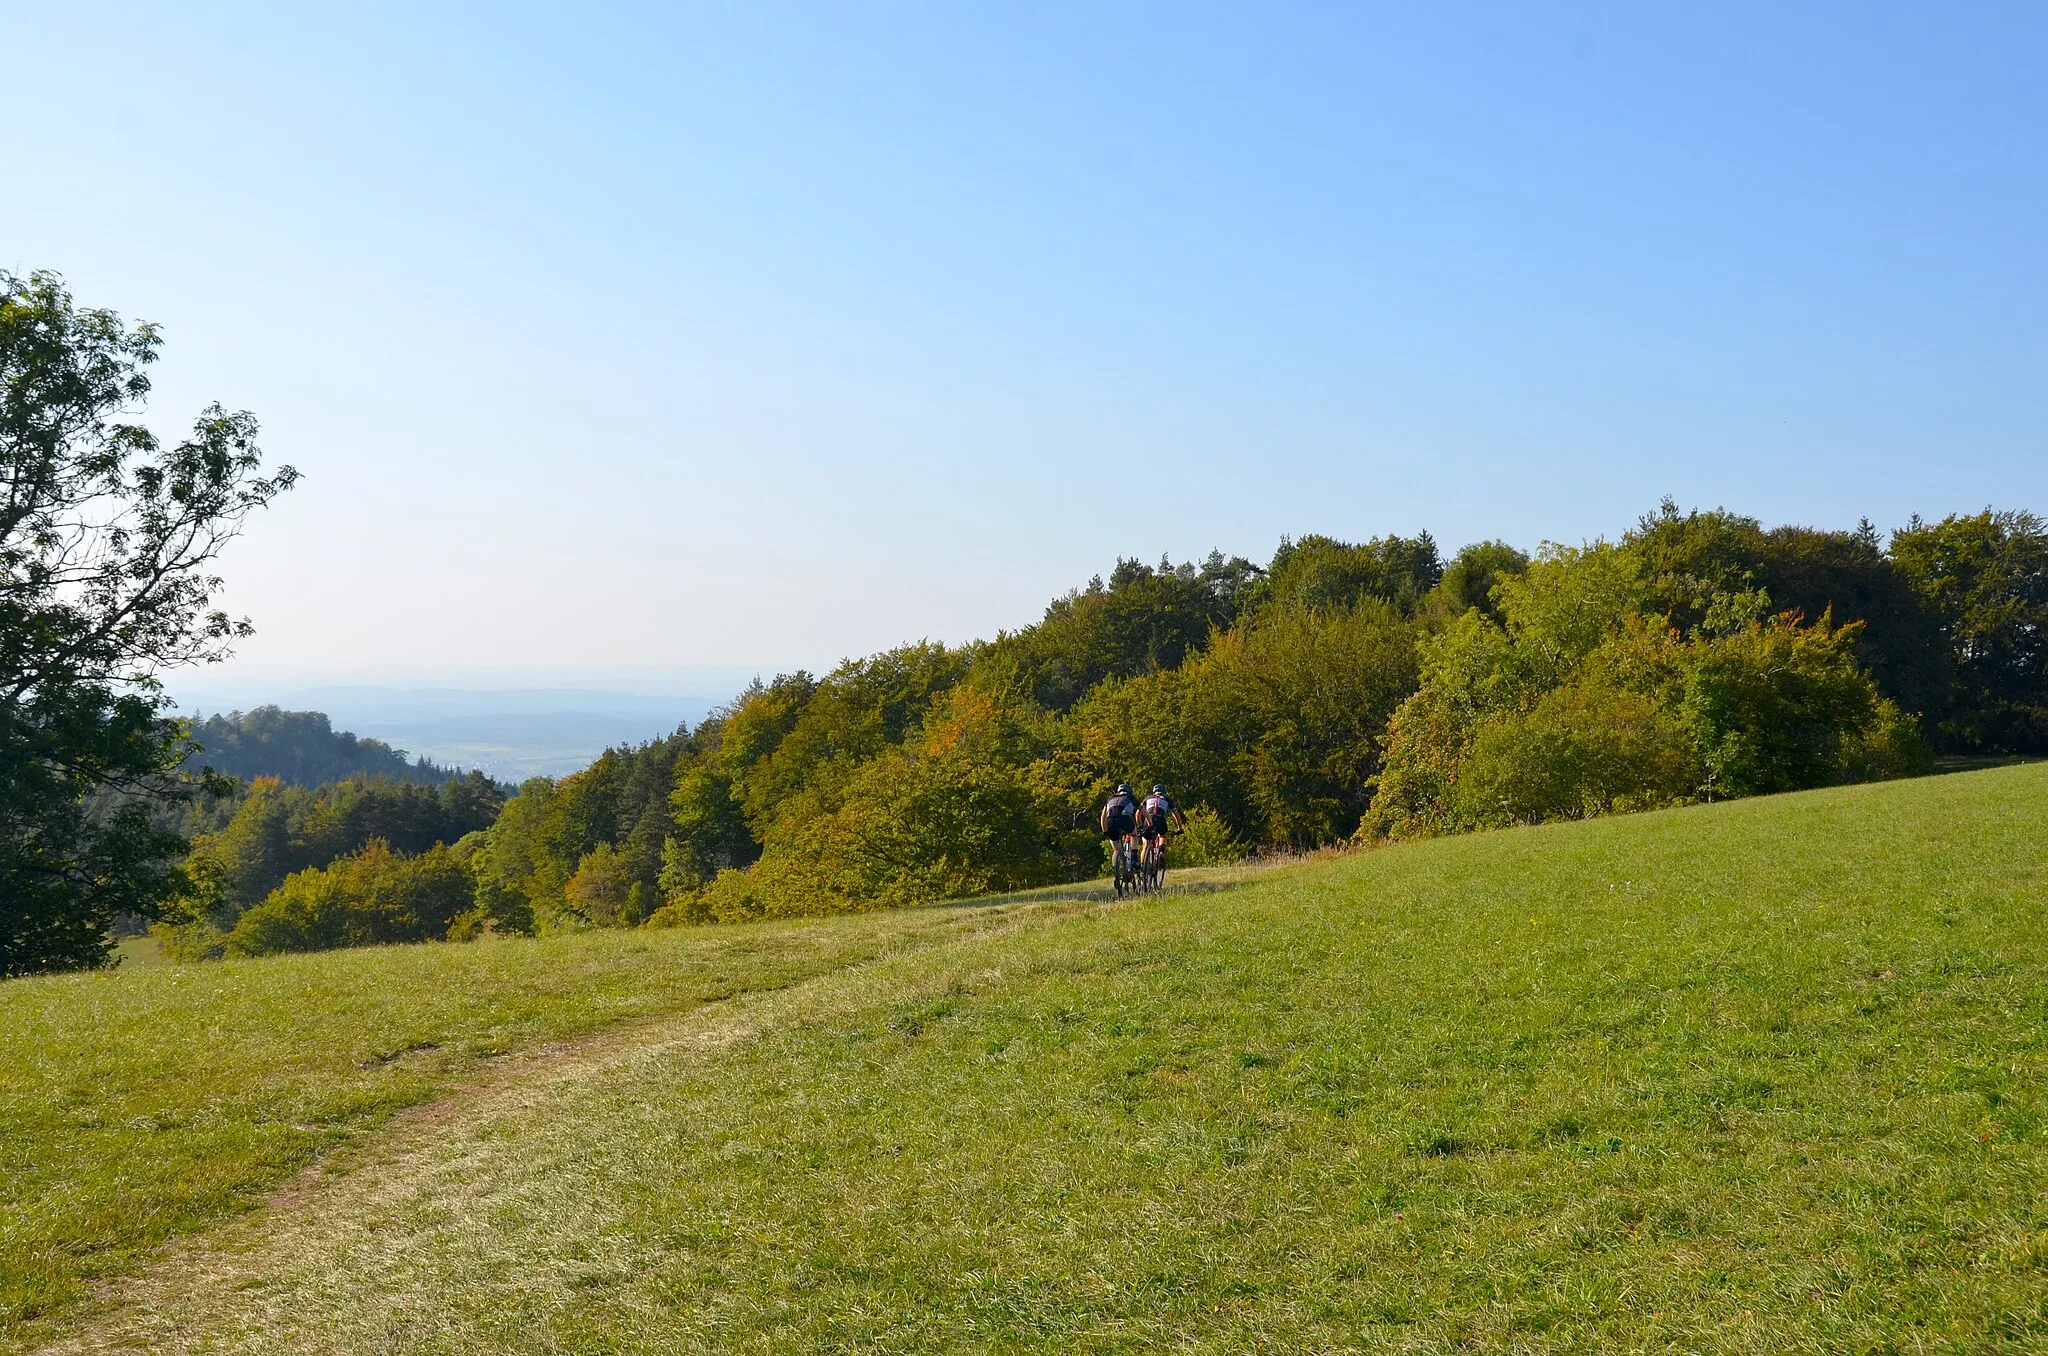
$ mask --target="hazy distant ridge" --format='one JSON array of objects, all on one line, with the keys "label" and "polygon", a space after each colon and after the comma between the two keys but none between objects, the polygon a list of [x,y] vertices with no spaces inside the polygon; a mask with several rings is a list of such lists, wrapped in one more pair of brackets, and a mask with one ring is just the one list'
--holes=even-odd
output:
[{"label": "hazy distant ridge", "polygon": [[240,681],[233,684],[186,686],[176,694],[187,712],[253,710],[266,705],[326,714],[332,724],[446,768],[475,769],[511,785],[535,775],[561,776],[589,765],[608,747],[639,744],[694,725],[744,687],[753,670],[707,670],[677,676],[675,690],[660,692],[607,690],[595,687],[453,688]]},{"label": "hazy distant ridge", "polygon": [[334,730],[328,715],[317,711],[287,711],[276,705],[267,705],[245,712],[212,715],[194,723],[194,738],[202,750],[187,760],[188,768],[206,767],[243,780],[267,776],[298,786],[315,786],[366,775],[427,784],[442,783],[456,774],[425,759],[407,760],[406,751],[377,739]]}]

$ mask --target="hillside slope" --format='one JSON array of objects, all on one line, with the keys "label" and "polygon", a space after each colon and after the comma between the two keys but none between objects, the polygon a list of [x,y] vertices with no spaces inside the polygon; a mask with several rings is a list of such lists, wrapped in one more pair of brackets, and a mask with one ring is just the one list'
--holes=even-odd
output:
[{"label": "hillside slope", "polygon": [[1059,901],[1011,908],[984,905],[743,928],[590,934],[457,945],[399,946],[15,980],[0,986],[0,1351],[21,1350],[66,1325],[94,1294],[105,1294],[159,1243],[218,1223],[307,1167],[355,1148],[398,1113],[586,1050],[590,1041],[630,1039],[675,1016],[749,992],[776,989],[902,949],[946,944],[1036,909],[1077,907]]},{"label": "hillside slope", "polygon": [[272,704],[244,712],[211,715],[194,722],[192,737],[201,750],[186,759],[190,771],[205,767],[243,781],[274,776],[291,785],[309,787],[355,777],[378,776],[435,785],[457,776],[453,770],[436,766],[423,758],[408,761],[405,752],[377,739],[334,730],[327,714],[315,711],[286,711]]},{"label": "hillside slope", "polygon": [[703,1009],[599,1053],[487,1089],[371,1143],[360,1171],[336,1174],[170,1256],[73,1349],[400,1351],[1028,1350],[1339,1351],[1646,1349],[1798,1351],[2038,1348],[2048,1340],[2048,1151],[2038,1090],[2048,1029],[2047,768],[2035,766],[1432,842],[1273,873],[1230,892],[1084,909]]}]

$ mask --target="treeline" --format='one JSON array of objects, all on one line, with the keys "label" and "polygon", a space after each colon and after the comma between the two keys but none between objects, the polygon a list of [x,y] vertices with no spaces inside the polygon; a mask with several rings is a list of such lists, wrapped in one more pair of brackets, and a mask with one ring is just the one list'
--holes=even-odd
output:
[{"label": "treeline", "polygon": [[[186,889],[154,931],[174,959],[192,959],[385,941],[423,940],[446,937],[453,914],[470,907],[474,883],[463,861],[506,802],[500,787],[479,772],[429,785],[363,776],[314,788],[291,786],[274,777],[260,777],[224,799],[193,806],[185,829],[192,845],[184,864]],[[306,918],[303,903],[310,894],[325,901],[321,917]],[[453,890],[461,896],[455,909],[443,912]],[[329,872],[342,889],[327,888]]]},{"label": "treeline", "polygon": [[244,928],[240,949],[280,949],[386,937],[398,872],[416,873],[413,936],[708,922],[875,908],[1081,878],[1102,870],[1093,812],[1115,781],[1165,781],[1194,813],[1181,863],[1269,847],[1309,848],[1608,813],[1927,771],[1935,754],[2048,751],[2048,534],[2032,514],[1987,512],[1878,533],[1771,527],[1726,511],[1682,513],[1668,503],[1613,542],[1527,553],[1490,541],[1443,558],[1431,537],[1284,541],[1266,566],[1213,554],[1201,564],[1120,562],[1112,574],[1053,602],[1037,625],[956,649],[926,641],[848,663],[820,679],[800,672],[757,683],[694,729],[605,756],[570,778],[529,780],[481,833],[454,840],[433,860],[398,843],[275,890],[258,907],[305,920],[362,913],[349,927]]},{"label": "treeline", "polygon": [[293,786],[311,787],[363,776],[436,785],[459,775],[422,757],[408,762],[404,752],[376,739],[334,730],[327,714],[311,711],[286,711],[275,705],[265,705],[252,710],[207,716],[194,722],[189,737],[195,749],[186,759],[185,768],[193,773],[205,768],[245,782],[271,776]]}]

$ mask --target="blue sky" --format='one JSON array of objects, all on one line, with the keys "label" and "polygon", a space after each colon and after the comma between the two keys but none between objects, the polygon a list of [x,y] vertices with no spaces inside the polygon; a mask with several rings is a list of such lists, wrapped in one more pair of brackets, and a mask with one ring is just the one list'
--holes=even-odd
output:
[{"label": "blue sky", "polygon": [[1268,554],[1282,532],[1573,541],[1621,529],[1660,498],[1830,526],[2011,505],[2048,509],[2047,10],[2038,5],[1386,6],[580,6],[553,8],[3,5],[10,188],[0,196],[0,267],[59,269],[82,300],[162,323],[169,337],[152,417],[170,429],[212,398],[259,414],[269,451],[307,476],[227,557],[228,603],[258,622],[242,671],[294,675],[815,665],[921,636],[957,640],[1034,620],[1047,598],[1126,555]]}]

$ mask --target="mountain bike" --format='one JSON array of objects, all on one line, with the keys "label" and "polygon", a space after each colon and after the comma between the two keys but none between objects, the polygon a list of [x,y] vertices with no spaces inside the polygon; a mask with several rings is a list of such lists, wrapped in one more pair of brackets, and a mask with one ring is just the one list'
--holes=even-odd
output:
[{"label": "mountain bike", "polygon": [[1113,841],[1113,879],[1115,896],[1120,899],[1140,889],[1141,867],[1132,835],[1123,835]]},{"label": "mountain bike", "polygon": [[1155,891],[1163,888],[1167,849],[1167,840],[1163,834],[1155,838],[1147,838],[1143,864],[1143,875],[1146,883],[1145,888]]}]

